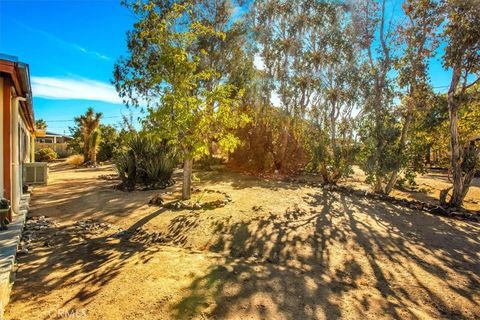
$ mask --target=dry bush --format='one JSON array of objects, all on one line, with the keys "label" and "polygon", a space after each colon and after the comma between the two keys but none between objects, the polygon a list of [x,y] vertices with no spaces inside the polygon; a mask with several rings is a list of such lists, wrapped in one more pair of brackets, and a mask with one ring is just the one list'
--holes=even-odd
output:
[{"label": "dry bush", "polygon": [[303,169],[308,161],[308,155],[305,145],[303,128],[300,122],[295,123],[292,118],[272,109],[268,115],[259,117],[245,128],[239,129],[237,134],[243,143],[237,148],[230,158],[230,165],[240,169],[251,173],[264,174],[269,174],[277,172],[283,175],[287,174],[291,174]]},{"label": "dry bush", "polygon": [[68,157],[66,161],[68,164],[73,165],[77,167],[83,164],[84,162],[84,156],[79,154],[75,154],[77,155],[72,155]]}]

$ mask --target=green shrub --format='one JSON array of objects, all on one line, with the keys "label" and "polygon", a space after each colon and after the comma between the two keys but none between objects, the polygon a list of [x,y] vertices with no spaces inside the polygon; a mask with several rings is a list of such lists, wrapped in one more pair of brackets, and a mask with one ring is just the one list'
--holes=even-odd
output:
[{"label": "green shrub", "polygon": [[126,149],[115,156],[114,162],[123,186],[130,190],[133,189],[135,184],[140,184],[148,188],[161,188],[170,184],[171,179],[176,163],[175,152],[168,146],[167,142],[150,135],[146,135],[138,133],[128,139]]},{"label": "green shrub", "polygon": [[49,162],[54,160],[58,158],[58,154],[52,149],[48,147],[40,149],[36,152],[35,153],[35,161],[38,162]]}]

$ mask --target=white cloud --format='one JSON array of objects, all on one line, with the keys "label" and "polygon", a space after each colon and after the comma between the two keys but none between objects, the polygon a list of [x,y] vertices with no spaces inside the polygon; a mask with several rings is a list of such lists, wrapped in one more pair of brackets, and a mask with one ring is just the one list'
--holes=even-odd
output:
[{"label": "white cloud", "polygon": [[98,52],[94,51],[87,50],[87,49],[74,43],[69,44],[69,45],[86,54],[93,55],[98,58],[105,60],[110,60],[110,58],[109,57]]},{"label": "white cloud", "polygon": [[14,22],[31,32],[33,32],[43,36],[45,38],[57,44],[58,46],[72,49],[97,58],[104,60],[111,60],[111,58],[99,52],[92,50],[90,50],[76,43],[72,42],[66,41],[52,34],[42,30],[34,28],[17,21]]},{"label": "white cloud", "polygon": [[122,104],[122,100],[118,95],[115,89],[112,85],[99,81],[81,78],[65,78],[43,77],[31,77],[33,97],[38,97],[52,99],[68,99],[91,100],[100,101],[117,104]]}]

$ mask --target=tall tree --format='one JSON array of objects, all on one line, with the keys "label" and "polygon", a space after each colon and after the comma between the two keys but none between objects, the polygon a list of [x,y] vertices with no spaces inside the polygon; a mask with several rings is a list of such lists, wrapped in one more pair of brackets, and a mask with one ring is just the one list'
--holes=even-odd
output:
[{"label": "tall tree", "polygon": [[77,125],[80,130],[83,140],[83,154],[86,162],[90,161],[96,164],[96,147],[98,145],[92,142],[99,142],[98,137],[93,137],[97,135],[92,136],[97,130],[100,124],[100,121],[102,117],[102,113],[95,113],[93,108],[89,107],[84,115],[79,116],[74,119]]},{"label": "tall tree", "polygon": [[353,8],[353,16],[358,42],[366,54],[366,61],[363,74],[365,79],[363,108],[362,113],[363,123],[360,131],[362,138],[362,168],[366,171],[369,181],[373,184],[375,192],[383,193],[387,174],[391,172],[393,159],[397,156],[394,146],[399,134],[397,120],[394,114],[394,105],[393,101],[395,94],[394,85],[391,73],[395,60],[392,50],[396,31],[393,18],[387,14],[387,0],[362,0],[357,2]]},{"label": "tall tree", "polygon": [[334,5],[328,3],[323,6],[321,15],[316,15],[312,22],[312,33],[316,35],[316,39],[310,47],[309,55],[312,60],[312,67],[315,86],[315,93],[310,103],[312,118],[318,129],[318,135],[314,137],[316,141],[316,147],[313,158],[317,160],[319,170],[325,183],[335,184],[338,180],[350,174],[355,154],[355,144],[353,140],[354,125],[353,112],[357,99],[360,84],[358,47],[354,38],[354,32],[351,21],[351,16],[344,6]]},{"label": "tall tree", "polygon": [[408,148],[414,148],[414,139],[409,139],[411,125],[414,120],[415,112],[425,106],[430,97],[433,95],[428,76],[428,61],[434,55],[438,42],[437,34],[439,25],[442,21],[438,1],[434,0],[405,0],[402,5],[406,20],[399,28],[400,44],[404,44],[404,49],[401,56],[396,63],[396,68],[399,74],[397,80],[400,87],[405,88],[405,92],[401,95],[402,101],[399,110],[403,119],[401,131],[397,146],[397,155],[392,164],[392,171],[388,179],[384,192],[388,194],[392,191],[397,181],[400,172],[407,167],[414,168],[411,164],[412,153],[408,152]]},{"label": "tall tree", "polygon": [[200,47],[201,41],[226,41],[226,32],[217,30],[197,15],[195,1],[151,1],[139,2],[128,5],[139,18],[132,31],[128,35],[128,46],[131,56],[122,59],[116,64],[114,74],[117,91],[129,104],[138,106],[139,97],[147,101],[149,115],[144,123],[146,130],[155,133],[177,147],[183,160],[183,178],[182,199],[190,199],[192,167],[194,157],[209,153],[209,142],[214,138],[223,150],[232,151],[240,141],[231,131],[249,120],[239,112],[238,105],[241,92],[232,85],[221,81],[212,81],[218,71],[215,66],[205,65],[207,51]]},{"label": "tall tree", "polygon": [[[468,191],[475,172],[475,165],[478,159],[480,151],[478,136],[465,139],[466,143],[462,148],[458,118],[460,109],[465,106],[465,97],[467,93],[467,89],[480,82],[480,6],[476,0],[448,0],[445,4],[447,22],[444,31],[444,38],[446,42],[445,53],[443,57],[443,64],[445,68],[451,69],[452,75],[447,97],[450,125],[451,166],[453,177],[453,193],[447,205],[451,207],[460,207]],[[445,202],[447,189],[442,192],[443,196],[442,202]]]},{"label": "tall tree", "polygon": [[[309,138],[313,157],[311,167],[315,170],[320,170],[326,183],[335,183],[347,170],[342,169],[346,155],[340,147],[349,145],[340,143],[339,126],[351,113],[355,98],[357,68],[355,44],[348,7],[340,3],[326,2],[269,0],[265,1],[254,1],[252,12],[254,36],[257,42],[258,54],[264,63],[265,84],[263,96],[270,103],[271,97],[278,97],[278,104],[286,116],[281,126],[277,144],[283,147],[276,155],[279,163],[285,163],[292,152],[292,145],[303,144],[303,139]],[[316,136],[312,136],[311,132],[305,134],[305,123],[315,121]]]}]

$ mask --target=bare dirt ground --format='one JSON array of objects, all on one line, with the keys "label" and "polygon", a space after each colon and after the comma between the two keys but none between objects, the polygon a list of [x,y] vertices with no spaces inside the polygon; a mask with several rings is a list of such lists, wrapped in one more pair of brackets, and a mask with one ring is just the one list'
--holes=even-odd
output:
[{"label": "bare dirt ground", "polygon": [[[439,200],[440,191],[449,187],[453,184],[448,179],[446,171],[435,170],[422,175],[417,176],[415,180],[417,184],[417,191],[401,190],[393,189],[392,195],[399,198],[412,199],[439,204],[438,198]],[[471,210],[476,210],[480,211],[480,178],[474,178],[464,201],[464,207]],[[357,167],[354,167],[354,174],[348,179],[344,183],[352,186],[358,189],[367,189],[371,187],[364,183],[366,177],[362,170]]]},{"label": "bare dirt ground", "polygon": [[[211,210],[173,211],[146,204],[155,191],[122,192],[111,188],[117,182],[98,179],[100,175],[114,173],[106,166],[96,169],[72,169],[60,163],[52,169],[49,186],[35,188],[31,211],[31,216],[47,216],[48,220],[58,223],[39,232],[28,253],[19,257],[19,268],[11,302],[7,308],[6,319],[59,319],[73,316],[88,319],[330,319],[431,319],[480,319],[480,224],[435,216],[386,203],[273,180],[263,180],[222,171],[196,173],[200,179],[194,188],[208,188],[228,193],[234,201],[224,207]],[[160,192],[167,199],[174,199],[179,191],[179,184]],[[82,220],[97,220],[97,227],[84,230]],[[123,231],[133,236],[118,237]]]}]

